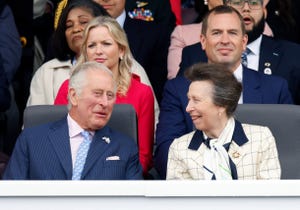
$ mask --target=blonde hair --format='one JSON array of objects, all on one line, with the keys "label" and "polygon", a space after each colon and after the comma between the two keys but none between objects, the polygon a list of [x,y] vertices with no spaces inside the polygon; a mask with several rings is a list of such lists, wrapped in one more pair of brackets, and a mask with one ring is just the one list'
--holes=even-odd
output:
[{"label": "blonde hair", "polygon": [[78,63],[82,63],[88,61],[87,54],[87,41],[88,35],[91,29],[102,26],[107,28],[110,34],[114,40],[118,44],[119,48],[124,51],[124,56],[119,59],[118,78],[117,84],[118,88],[117,92],[122,96],[126,96],[128,90],[130,85],[131,79],[131,70],[133,57],[130,50],[126,34],[115,19],[108,17],[100,16],[90,21],[90,22],[86,27],[84,33],[83,42],[81,50],[81,54],[78,60]]}]

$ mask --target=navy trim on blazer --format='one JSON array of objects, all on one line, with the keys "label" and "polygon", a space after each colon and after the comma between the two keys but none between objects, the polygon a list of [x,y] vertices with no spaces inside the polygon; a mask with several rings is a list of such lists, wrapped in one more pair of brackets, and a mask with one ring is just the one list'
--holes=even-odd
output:
[{"label": "navy trim on blazer", "polygon": [[[235,126],[232,138],[233,141],[240,146],[241,146],[249,141],[246,135],[240,122],[236,120],[235,121]],[[194,150],[198,150],[200,146],[204,141],[203,132],[200,130],[196,130],[188,147],[188,149]]]}]

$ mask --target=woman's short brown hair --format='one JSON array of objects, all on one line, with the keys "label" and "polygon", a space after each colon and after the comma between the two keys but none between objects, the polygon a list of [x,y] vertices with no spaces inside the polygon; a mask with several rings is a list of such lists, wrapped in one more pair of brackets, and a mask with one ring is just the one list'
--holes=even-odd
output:
[{"label": "woman's short brown hair", "polygon": [[213,87],[213,94],[212,99],[214,104],[221,107],[225,107],[226,109],[227,116],[232,116],[232,115],[236,109],[242,90],[242,84],[238,81],[230,70],[226,66],[219,64],[198,63],[193,65],[185,72],[185,76],[192,82],[199,81],[208,81],[212,83]]}]

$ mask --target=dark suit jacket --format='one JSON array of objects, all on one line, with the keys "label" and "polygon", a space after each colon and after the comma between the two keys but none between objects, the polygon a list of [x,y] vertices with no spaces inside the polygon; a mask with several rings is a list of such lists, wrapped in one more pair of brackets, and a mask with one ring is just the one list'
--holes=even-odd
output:
[{"label": "dark suit jacket", "polygon": [[145,0],[141,1],[137,0],[126,0],[125,6],[126,12],[131,12],[135,10],[133,9],[138,9],[137,5],[137,1],[147,3],[143,6],[139,8],[145,9],[143,10],[150,10],[152,13],[152,17],[154,18],[153,22],[160,23],[165,25],[165,27],[168,27],[170,34],[174,29],[176,21],[175,16],[172,11],[171,8],[170,0]]},{"label": "dark suit jacket", "polygon": [[[190,82],[182,75],[177,75],[177,77],[171,80],[167,81],[164,90],[163,99],[161,103],[159,119],[156,131],[156,143],[157,145],[154,159],[155,166],[162,179],[165,178],[169,146],[170,146],[174,139],[192,131],[193,129],[193,124],[189,115],[185,110],[188,103],[187,94]],[[280,103],[292,104],[292,99],[285,80],[279,77],[266,75],[244,67],[243,70],[243,103],[274,104]],[[192,55],[188,57],[192,59]]]},{"label": "dark suit jacket", "polygon": [[[0,53],[0,112],[3,112],[7,110],[10,106],[11,100],[11,96],[9,90],[9,84],[6,75],[6,71],[5,73],[2,57]],[[4,127],[3,129],[5,129]]]},{"label": "dark suit jacket", "polygon": [[137,20],[126,17],[124,24],[124,29],[127,35],[129,43],[130,48],[134,57],[144,68],[148,76],[153,88],[158,101],[160,101],[162,96],[163,87],[165,82],[167,78],[167,59],[168,49],[170,42],[170,36],[166,28],[163,27],[163,25],[145,21]]},{"label": "dark suit jacket", "polygon": [[[300,64],[299,59],[300,45],[290,42],[282,40],[277,40],[271,37],[265,36],[263,35],[260,49],[259,70],[260,72],[265,73],[268,67],[271,70],[272,74],[278,76],[282,77],[287,80],[289,89],[295,104],[300,104]],[[196,44],[188,46],[183,49],[182,57],[182,61],[180,65],[179,75],[183,75],[184,70],[188,67],[197,62],[207,62],[207,58],[205,53],[202,49],[200,43],[196,43]]]},{"label": "dark suit jacket", "polygon": [[268,12],[266,19],[266,21],[269,25],[272,30],[274,37],[279,39],[283,39],[295,42],[300,43],[300,33],[299,29],[300,25],[299,18],[300,1],[298,0],[290,0],[291,4],[291,9],[284,8],[287,13],[289,13],[290,17],[294,19],[294,24],[293,24],[279,11],[280,7],[279,5],[281,1],[284,2],[282,3],[280,4],[284,6],[285,2],[288,2],[285,0],[284,1],[280,0],[270,0],[266,7],[266,8]]},{"label": "dark suit jacket", "polygon": [[260,49],[259,71],[263,73],[269,64],[273,75],[281,76],[287,80],[289,87],[291,93],[294,100],[294,103],[300,105],[300,64],[299,59],[300,45],[298,44],[283,40],[277,40],[271,37],[263,36]]},{"label": "dark suit jacket", "polygon": [[4,6],[2,9],[0,6],[0,32],[1,30],[0,39],[0,54],[2,55],[3,61],[3,66],[5,70],[6,76],[9,82],[13,82],[12,81],[17,71],[21,61],[22,49],[20,41],[20,37],[16,26],[13,14],[9,6]]},{"label": "dark suit jacket", "polygon": [[[11,157],[3,176],[3,179],[34,180],[70,180],[72,177],[72,164],[67,119],[66,117],[59,121],[23,130],[18,139]],[[87,180],[114,180],[137,179],[142,179],[142,168],[139,162],[138,152],[137,147],[132,139],[112,130],[105,126],[103,129],[97,131],[94,136],[90,147],[82,174],[82,179]],[[112,156],[119,156],[121,160],[106,160]],[[110,137],[110,143],[106,143],[102,137]]]}]

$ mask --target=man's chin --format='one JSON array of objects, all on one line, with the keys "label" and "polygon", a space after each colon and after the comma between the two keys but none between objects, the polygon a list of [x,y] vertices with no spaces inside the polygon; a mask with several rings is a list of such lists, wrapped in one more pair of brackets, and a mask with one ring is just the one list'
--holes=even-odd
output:
[{"label": "man's chin", "polygon": [[252,31],[254,26],[253,24],[248,24],[250,25],[246,25],[245,28],[246,33],[248,33]]}]

